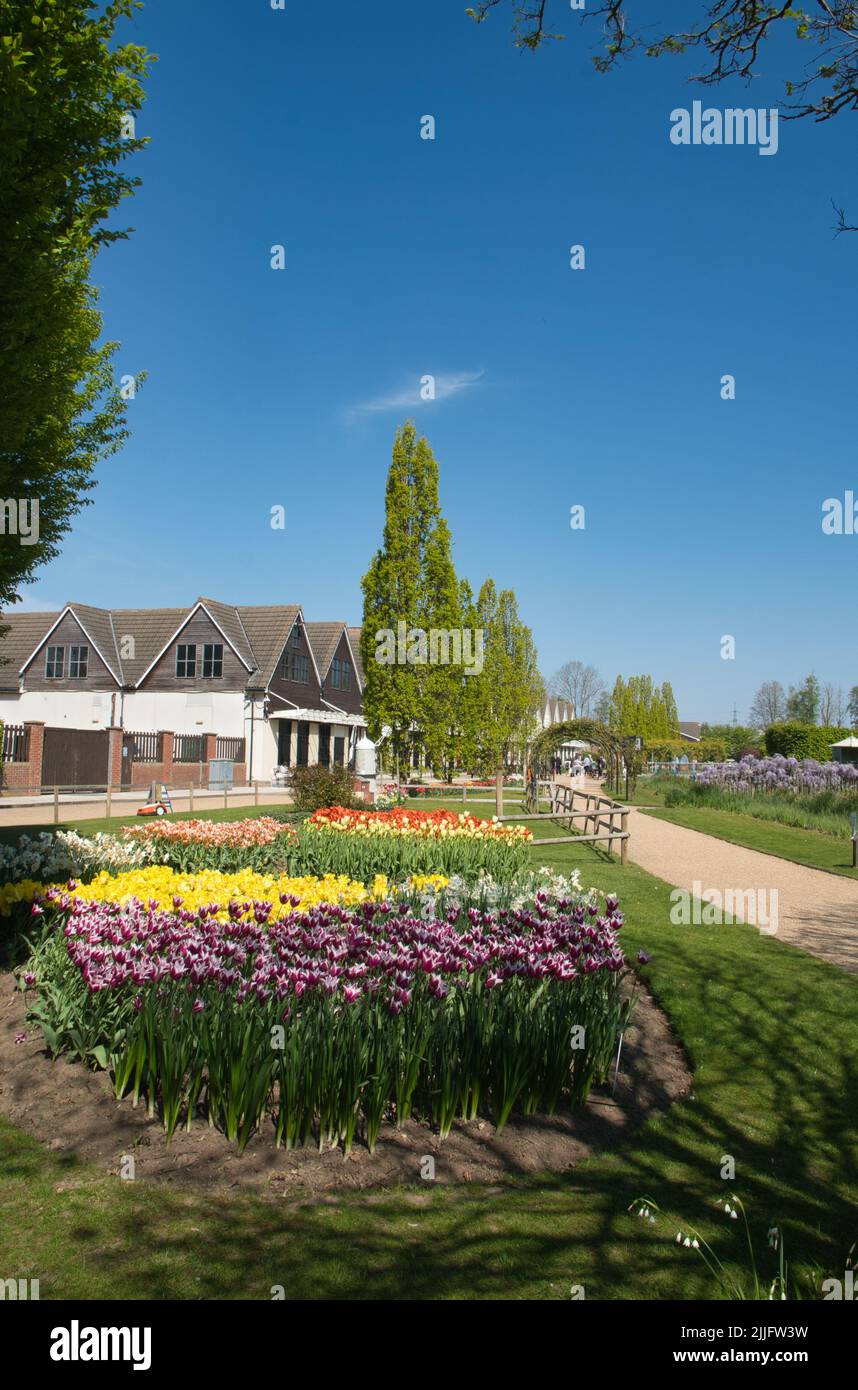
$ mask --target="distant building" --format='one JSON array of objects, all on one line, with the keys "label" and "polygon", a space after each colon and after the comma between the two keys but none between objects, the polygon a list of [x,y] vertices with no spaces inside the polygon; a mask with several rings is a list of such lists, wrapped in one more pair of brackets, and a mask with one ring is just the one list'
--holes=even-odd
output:
[{"label": "distant building", "polygon": [[683,740],[696,743],[701,741],[701,726],[699,722],[691,721],[679,721],[680,736]]},{"label": "distant building", "polygon": [[[269,780],[275,766],[348,764],[365,725],[362,712],[363,675],[359,654],[359,630],[342,622],[306,622],[300,605],[239,606],[201,597],[188,608],[106,609],[71,603],[58,613],[5,613],[0,621],[8,630],[0,640],[0,716],[7,731],[5,762],[26,761],[20,754],[32,743],[45,748],[53,781],[81,785],[74,759],[86,743],[97,752],[87,759],[92,768],[111,757],[96,733],[122,730],[122,781],[128,783],[134,763],[138,774],[157,776],[156,766],[179,782],[218,757],[235,763],[236,780]],[[34,777],[43,782],[48,772],[41,764]],[[34,741],[24,729],[31,724],[39,730]]]}]

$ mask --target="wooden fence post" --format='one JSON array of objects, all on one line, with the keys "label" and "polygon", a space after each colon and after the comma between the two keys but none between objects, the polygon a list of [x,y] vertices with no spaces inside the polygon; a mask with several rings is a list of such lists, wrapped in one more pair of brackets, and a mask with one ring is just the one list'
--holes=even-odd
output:
[{"label": "wooden fence post", "polygon": [[254,780],[253,784],[254,798],[254,806],[258,806],[259,802],[259,786],[258,781]]},{"label": "wooden fence post", "polygon": [[[621,864],[625,865],[627,861],[628,845],[628,838],[627,835],[621,840],[621,850],[620,852]],[[621,813],[621,823],[623,831],[627,833],[627,823],[628,811],[624,809]]]},{"label": "wooden fence post", "polygon": [[503,769],[496,771],[495,801],[496,799],[496,814],[499,818],[503,816]]},{"label": "wooden fence post", "polygon": [[192,814],[194,810],[193,786],[194,785],[190,784],[188,789],[189,811]]},{"label": "wooden fence post", "polygon": [[59,789],[56,785],[53,790],[53,824],[59,824]]},{"label": "wooden fence post", "polygon": [[106,793],[106,818],[111,818],[112,798],[112,788],[110,783],[108,783]]}]

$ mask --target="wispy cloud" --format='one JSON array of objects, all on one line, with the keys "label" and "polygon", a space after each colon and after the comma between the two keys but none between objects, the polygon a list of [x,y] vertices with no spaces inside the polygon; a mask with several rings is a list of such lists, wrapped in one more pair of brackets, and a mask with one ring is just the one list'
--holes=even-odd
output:
[{"label": "wispy cloud", "polygon": [[34,593],[23,586],[20,593],[20,601],[16,604],[10,604],[6,611],[11,613],[53,611],[61,611],[65,604],[41,597],[38,593]]},{"label": "wispy cloud", "polygon": [[463,392],[477,385],[486,373],[481,370],[434,374],[429,381],[427,375],[415,377],[399,389],[353,406],[348,412],[348,416],[353,419],[369,415],[420,408],[425,405],[431,405]]}]

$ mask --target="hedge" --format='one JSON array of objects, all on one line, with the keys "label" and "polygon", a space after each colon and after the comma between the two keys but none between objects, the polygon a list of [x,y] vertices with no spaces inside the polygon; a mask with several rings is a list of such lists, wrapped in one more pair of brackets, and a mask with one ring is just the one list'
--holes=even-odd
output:
[{"label": "hedge", "polygon": [[767,755],[772,756],[778,754],[800,760],[810,758],[820,762],[832,762],[831,744],[849,736],[851,732],[849,728],[830,726],[816,726],[793,721],[769,725],[765,732],[765,744]]},{"label": "hedge", "polygon": [[697,743],[679,739],[680,740],[662,740],[646,744],[644,750],[647,758],[654,757],[656,761],[666,762],[686,755],[690,761],[705,762],[721,762],[727,757],[726,745],[722,739],[702,739]]}]

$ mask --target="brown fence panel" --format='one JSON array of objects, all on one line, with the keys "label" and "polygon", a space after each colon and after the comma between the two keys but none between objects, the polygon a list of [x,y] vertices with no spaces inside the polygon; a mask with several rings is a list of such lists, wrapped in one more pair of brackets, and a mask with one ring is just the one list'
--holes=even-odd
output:
[{"label": "brown fence panel", "polygon": [[42,769],[42,788],[46,789],[55,786],[88,788],[104,787],[108,779],[108,763],[109,735],[107,730],[88,730],[62,729],[46,727],[44,731],[44,745]]}]

